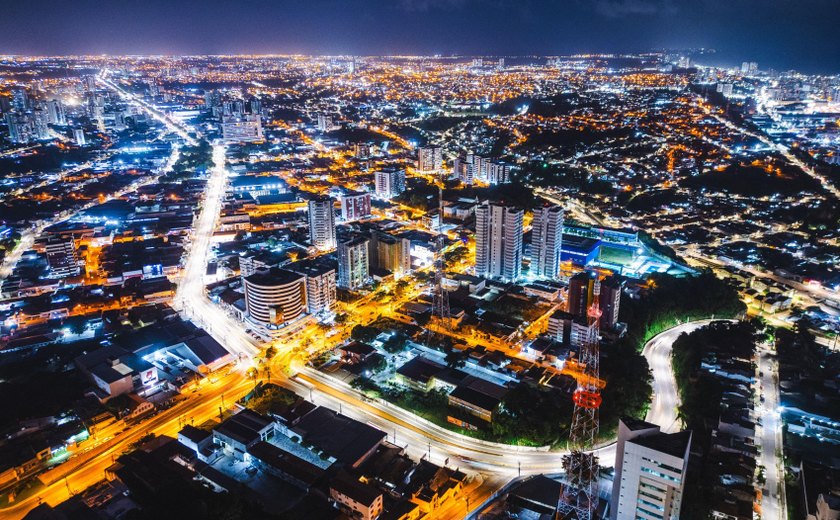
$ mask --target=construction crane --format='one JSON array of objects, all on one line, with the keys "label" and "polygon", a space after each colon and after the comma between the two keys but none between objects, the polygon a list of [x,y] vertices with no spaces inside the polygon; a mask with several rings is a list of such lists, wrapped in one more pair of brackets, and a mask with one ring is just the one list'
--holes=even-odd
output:
[{"label": "construction crane", "polygon": [[562,519],[572,517],[582,520],[592,520],[598,503],[598,461],[593,451],[599,428],[599,418],[598,411],[602,401],[601,392],[604,383],[599,377],[599,325],[601,314],[599,303],[600,281],[596,278],[593,291],[593,301],[588,308],[587,316],[588,330],[587,338],[580,350],[579,360],[575,368],[577,387],[573,394],[574,409],[569,440],[570,453],[563,458],[563,466],[568,480],[558,503],[557,517]]}]

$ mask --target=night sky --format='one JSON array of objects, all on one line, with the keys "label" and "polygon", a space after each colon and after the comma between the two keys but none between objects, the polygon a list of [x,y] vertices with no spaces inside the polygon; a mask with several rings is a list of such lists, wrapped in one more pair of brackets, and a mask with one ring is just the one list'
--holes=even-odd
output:
[{"label": "night sky", "polygon": [[131,0],[58,0],[38,1],[8,0],[0,3],[0,54],[69,54],[73,53],[150,54],[283,53],[330,54],[466,54],[511,55],[592,52],[644,51],[659,48],[714,47],[719,53],[700,62],[722,64],[758,61],[760,67],[831,73],[840,73],[840,0],[352,0]]}]

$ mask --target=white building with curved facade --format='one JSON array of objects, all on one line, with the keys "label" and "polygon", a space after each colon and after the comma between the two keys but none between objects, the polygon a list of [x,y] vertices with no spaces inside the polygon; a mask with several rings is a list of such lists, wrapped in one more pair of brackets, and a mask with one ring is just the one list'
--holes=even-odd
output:
[{"label": "white building with curved facade", "polygon": [[305,275],[282,269],[273,269],[266,271],[258,272],[244,278],[244,282],[246,309],[249,319],[255,323],[271,329],[284,327],[306,315],[307,310],[306,281]]}]

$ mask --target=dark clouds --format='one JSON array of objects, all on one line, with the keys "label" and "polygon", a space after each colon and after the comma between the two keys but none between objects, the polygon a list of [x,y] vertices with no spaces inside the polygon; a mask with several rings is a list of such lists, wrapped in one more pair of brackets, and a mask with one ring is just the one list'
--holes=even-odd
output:
[{"label": "dark clouds", "polygon": [[575,52],[645,51],[654,48],[713,47],[719,50],[718,59],[734,63],[744,60],[757,61],[762,66],[840,73],[840,0],[305,0],[169,0],[72,0],[25,1],[0,2],[0,53],[113,53],[158,53],[173,54],[253,52],[351,54],[555,54]]}]

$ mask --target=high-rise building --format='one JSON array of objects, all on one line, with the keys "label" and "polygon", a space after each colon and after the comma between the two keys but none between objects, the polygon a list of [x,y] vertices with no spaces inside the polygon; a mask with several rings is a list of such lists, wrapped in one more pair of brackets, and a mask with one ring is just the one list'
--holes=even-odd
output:
[{"label": "high-rise building", "polygon": [[315,248],[322,251],[328,251],[336,248],[335,217],[333,203],[332,199],[328,197],[319,197],[308,202],[310,241]]},{"label": "high-rise building", "polygon": [[353,290],[360,288],[367,284],[370,276],[369,271],[368,240],[362,236],[338,243],[338,286],[344,289]]},{"label": "high-rise building", "polygon": [[568,312],[575,316],[585,317],[594,300],[594,291],[597,281],[593,274],[584,271],[575,275],[569,280],[568,297],[568,304],[567,308]]},{"label": "high-rise building", "polygon": [[476,208],[476,274],[480,276],[498,278],[505,281],[516,281],[520,275],[522,258],[523,210],[501,205],[484,203]]},{"label": "high-rise building", "polygon": [[371,216],[371,209],[370,194],[362,192],[354,192],[345,194],[340,197],[342,219],[345,221],[351,221],[365,218]]},{"label": "high-rise building", "polygon": [[371,237],[369,243],[369,252],[370,264],[372,269],[382,269],[392,272],[396,279],[410,273],[411,268],[410,241],[408,238],[394,236],[375,229],[371,231]]},{"label": "high-rise building", "polygon": [[304,315],[307,309],[306,276],[289,270],[273,268],[269,270],[261,271],[244,278],[244,286],[246,311],[250,319],[254,322],[269,328],[276,328],[284,326]]},{"label": "high-rise building", "polygon": [[403,170],[390,168],[381,170],[375,172],[375,188],[376,196],[381,199],[389,199],[405,191],[405,171]]},{"label": "high-rise building", "polygon": [[9,139],[14,143],[26,143],[33,139],[33,130],[29,120],[21,115],[13,112],[9,112],[4,115],[5,122],[8,128]]},{"label": "high-rise building", "polygon": [[563,208],[557,205],[539,207],[535,210],[532,225],[531,258],[531,271],[538,277],[553,279],[559,278],[560,272],[562,236],[563,232],[563,219],[564,215]]},{"label": "high-rise building", "polygon": [[52,278],[61,278],[79,275],[81,271],[76,253],[75,240],[71,237],[67,238],[53,237],[48,240],[45,246],[45,250],[49,267],[49,276]]},{"label": "high-rise building", "polygon": [[56,125],[63,126],[67,124],[66,118],[63,105],[57,100],[54,99],[47,102],[48,123]]},{"label": "high-rise building", "polygon": [[428,173],[434,173],[439,171],[442,167],[442,149],[439,147],[420,147],[418,150],[418,159],[417,168],[419,172]]},{"label": "high-rise building", "polygon": [[468,154],[463,157],[457,157],[453,162],[453,173],[456,178],[466,185],[472,185],[474,180],[477,176],[475,160],[476,156],[472,154]]},{"label": "high-rise building", "polygon": [[731,97],[733,90],[733,83],[718,83],[716,88],[717,92],[721,93],[724,97]]},{"label": "high-rise building", "polygon": [[317,129],[323,132],[327,132],[335,130],[340,127],[336,125],[334,121],[333,116],[325,114],[318,114],[317,119]]},{"label": "high-rise building", "polygon": [[597,321],[591,321],[585,316],[577,316],[572,319],[568,341],[570,346],[574,349],[580,349],[595,342],[599,341],[599,330]]},{"label": "high-rise building", "polygon": [[86,146],[86,139],[84,129],[80,128],[73,128],[73,138],[78,146]]},{"label": "high-rise building", "polygon": [[315,261],[303,261],[288,265],[287,269],[306,276],[306,297],[309,314],[315,315],[330,312],[334,310],[336,302],[336,268],[328,263]]},{"label": "high-rise building", "polygon": [[212,111],[216,108],[221,107],[222,103],[221,93],[216,90],[208,90],[204,92],[205,109]]},{"label": "high-rise building", "polygon": [[622,279],[612,276],[605,279],[600,286],[599,305],[601,311],[600,326],[604,330],[612,329],[618,321],[621,295],[624,284]]},{"label": "high-rise building", "polygon": [[40,107],[32,112],[32,119],[36,138],[42,140],[51,138],[49,126],[49,115],[46,109]]},{"label": "high-rise building", "polygon": [[493,184],[502,184],[511,182],[511,172],[512,166],[507,163],[499,161],[491,161],[487,166],[486,178],[488,183]]},{"label": "high-rise building", "polygon": [[257,114],[244,114],[242,115],[232,115],[224,116],[222,122],[222,131],[223,139],[228,142],[245,142],[262,141],[264,138],[261,123],[261,116]]},{"label": "high-rise building", "polygon": [[662,519],[679,519],[692,437],[691,431],[664,434],[657,425],[633,418],[622,418],[619,423],[618,436],[616,444],[615,476],[612,493],[611,520]]},{"label": "high-rise building", "polygon": [[12,106],[16,111],[20,112],[24,112],[30,108],[30,100],[27,92],[25,88],[17,88],[12,90]]}]

